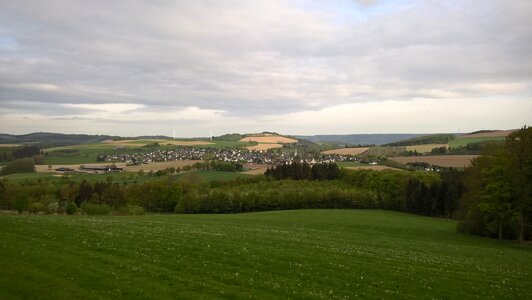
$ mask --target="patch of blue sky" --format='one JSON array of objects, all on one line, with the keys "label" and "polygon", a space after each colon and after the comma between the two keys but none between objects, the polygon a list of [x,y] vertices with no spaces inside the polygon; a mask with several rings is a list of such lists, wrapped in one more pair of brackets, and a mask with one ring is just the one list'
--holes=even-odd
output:
[{"label": "patch of blue sky", "polygon": [[297,7],[307,10],[328,14],[334,17],[334,21],[342,24],[349,23],[353,23],[370,20],[372,17],[395,13],[409,8],[415,5],[415,1],[411,0],[345,0],[323,1],[301,0],[292,0],[291,2]]},{"label": "patch of blue sky", "polygon": [[0,35],[0,50],[16,50],[18,46],[17,42],[12,38],[8,36],[2,35]]}]

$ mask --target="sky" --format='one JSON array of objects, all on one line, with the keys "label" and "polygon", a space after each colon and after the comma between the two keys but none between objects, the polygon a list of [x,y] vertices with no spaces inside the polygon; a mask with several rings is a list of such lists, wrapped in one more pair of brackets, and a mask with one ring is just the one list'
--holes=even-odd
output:
[{"label": "sky", "polygon": [[417,133],[466,132],[484,129],[512,129],[532,124],[532,0],[480,0],[476,1],[336,0],[320,1],[292,0],[164,1],[110,1],[0,0],[0,133],[20,134],[40,131],[70,133],[108,134],[126,136],[161,135],[188,137],[268,131],[291,134]]}]

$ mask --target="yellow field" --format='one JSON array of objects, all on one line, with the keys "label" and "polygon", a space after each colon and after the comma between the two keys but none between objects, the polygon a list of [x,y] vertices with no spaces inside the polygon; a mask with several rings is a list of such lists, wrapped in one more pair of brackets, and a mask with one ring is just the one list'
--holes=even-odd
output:
[{"label": "yellow field", "polygon": [[3,147],[7,147],[5,148],[10,147],[15,147],[22,146],[22,144],[0,144],[0,148]]},{"label": "yellow field", "polygon": [[423,156],[401,157],[391,157],[390,159],[398,162],[404,164],[414,162],[422,162],[444,167],[465,167],[470,165],[472,159],[478,157],[478,155],[435,155],[433,156]]},{"label": "yellow field", "polygon": [[433,148],[446,147],[449,145],[445,144],[426,144],[424,145],[418,145],[410,146],[406,146],[406,150],[409,151],[416,151],[419,153],[430,153]]},{"label": "yellow field", "polygon": [[[141,170],[145,172],[163,170],[167,168],[174,167],[174,168],[181,167],[188,165],[192,165],[197,162],[204,162],[200,160],[178,160],[180,161],[157,162],[135,166],[126,166],[126,163],[114,163],[117,167],[121,168],[125,171],[130,172],[137,172]],[[83,165],[87,167],[91,167],[106,166],[114,164],[108,161],[107,163],[87,164],[76,164],[70,165],[66,164],[58,165],[52,165],[51,169],[48,168],[48,165],[36,165],[36,172],[50,172],[54,173],[56,168],[65,167],[73,169],[78,171],[80,166]]]},{"label": "yellow field", "polygon": [[253,146],[249,146],[245,148],[249,150],[252,151],[263,151],[271,149],[280,148],[283,146],[282,144],[274,143],[270,144],[260,144]]},{"label": "yellow field", "polygon": [[364,147],[361,147],[357,148],[342,148],[324,151],[321,153],[325,154],[329,154],[348,155],[358,155],[363,153],[367,151],[370,148]]},{"label": "yellow field", "polygon": [[245,137],[240,140],[240,142],[256,142],[260,143],[281,144],[295,143],[298,141],[297,140],[281,136],[276,136],[270,135],[268,136],[251,136]]},{"label": "yellow field", "polygon": [[512,133],[513,132],[518,131],[515,129],[511,130],[499,130],[492,132],[483,133],[469,134],[463,135],[459,137],[461,138],[465,138],[484,137],[505,137]]}]

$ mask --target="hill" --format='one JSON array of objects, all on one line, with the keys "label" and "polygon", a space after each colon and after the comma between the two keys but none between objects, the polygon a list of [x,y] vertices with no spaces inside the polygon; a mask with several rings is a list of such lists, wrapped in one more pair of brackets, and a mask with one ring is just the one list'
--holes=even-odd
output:
[{"label": "hill", "polygon": [[187,298],[322,298],[465,299],[527,299],[532,292],[530,282],[532,250],[509,242],[478,238],[457,233],[455,221],[429,218],[381,210],[301,210],[225,215],[152,215],[125,217],[0,215],[0,236],[3,242],[0,248],[0,298],[78,299],[93,298]]},{"label": "hill", "polygon": [[423,136],[425,134],[351,134],[347,135],[296,135],[295,137],[299,139],[306,139],[315,142],[326,142],[349,145],[381,145],[415,137]]},{"label": "hill", "polygon": [[456,135],[452,134],[434,134],[430,135],[426,135],[407,139],[396,142],[386,144],[385,146],[397,147],[398,146],[411,146],[415,145],[436,144],[446,144],[452,140],[456,139]]},{"label": "hill", "polygon": [[89,144],[98,143],[107,140],[132,139],[169,139],[168,137],[162,136],[143,136],[132,138],[121,137],[117,136],[103,135],[73,134],[50,133],[46,132],[38,132],[22,135],[0,134],[0,144],[14,144],[33,143],[40,144],[44,147],[65,146],[70,145]]}]

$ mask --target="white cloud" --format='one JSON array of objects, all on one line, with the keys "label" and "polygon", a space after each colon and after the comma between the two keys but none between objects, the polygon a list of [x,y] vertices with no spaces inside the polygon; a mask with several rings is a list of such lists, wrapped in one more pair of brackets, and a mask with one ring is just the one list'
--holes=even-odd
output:
[{"label": "white cloud", "polygon": [[131,103],[114,103],[96,104],[92,104],[87,103],[83,104],[64,104],[64,106],[91,110],[102,111],[112,113],[121,113],[136,110],[144,107],[144,105]]}]

